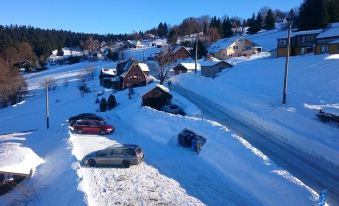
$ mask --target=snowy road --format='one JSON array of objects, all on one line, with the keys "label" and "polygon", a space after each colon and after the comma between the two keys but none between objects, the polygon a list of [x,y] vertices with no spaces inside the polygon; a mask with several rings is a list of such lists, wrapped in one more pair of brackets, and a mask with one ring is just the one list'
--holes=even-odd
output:
[{"label": "snowy road", "polygon": [[334,172],[339,170],[338,168],[334,168],[332,164],[328,164],[324,159],[306,154],[279,140],[279,138],[269,138],[279,134],[276,134],[272,131],[263,130],[260,125],[256,125],[252,122],[243,122],[242,120],[238,120],[235,115],[232,115],[232,111],[229,111],[221,106],[212,102],[205,98],[189,90],[185,89],[178,85],[173,85],[173,89],[180,94],[184,96],[195,104],[200,107],[205,118],[209,118],[227,126],[229,128],[237,133],[248,141],[254,146],[271,158],[275,163],[284,168],[300,179],[307,185],[319,192],[325,189],[327,189],[329,193],[327,201],[330,205],[339,205],[339,174]]}]

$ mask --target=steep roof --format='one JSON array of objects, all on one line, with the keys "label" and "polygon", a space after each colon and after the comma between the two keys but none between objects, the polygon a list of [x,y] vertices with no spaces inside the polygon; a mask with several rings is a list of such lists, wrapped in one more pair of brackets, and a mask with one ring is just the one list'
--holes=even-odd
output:
[{"label": "steep roof", "polygon": [[182,48],[183,48],[189,53],[191,52],[188,50],[189,49],[183,46],[176,46],[178,47],[174,48],[173,53],[175,53]]},{"label": "steep roof", "polygon": [[335,22],[337,23],[331,23],[316,37],[317,39],[321,38],[338,37],[339,35],[339,22]]}]

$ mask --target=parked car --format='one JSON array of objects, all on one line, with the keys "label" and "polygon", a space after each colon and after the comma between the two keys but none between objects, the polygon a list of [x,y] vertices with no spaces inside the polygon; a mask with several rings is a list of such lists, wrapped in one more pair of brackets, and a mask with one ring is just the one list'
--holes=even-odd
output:
[{"label": "parked car", "polygon": [[107,125],[104,121],[89,119],[84,119],[86,120],[81,119],[79,120],[77,120],[73,125],[73,131],[76,133],[80,133],[101,134],[106,134],[110,133],[114,131],[114,127],[110,125]]},{"label": "parked car", "polygon": [[87,155],[83,158],[82,163],[91,167],[100,166],[122,165],[124,167],[129,169],[130,165],[135,165],[141,163],[144,159],[144,153],[141,147],[137,145],[131,144],[124,144],[122,145],[114,145],[102,150],[99,150],[91,153]]},{"label": "parked car", "polygon": [[82,113],[75,116],[71,117],[70,117],[68,121],[69,121],[70,126],[74,126],[72,125],[78,120],[91,120],[106,121],[101,117],[97,116],[96,114],[90,113]]},{"label": "parked car", "polygon": [[337,125],[339,128],[339,109],[335,108],[330,108],[326,107],[322,109],[321,109],[317,115],[320,119],[321,121],[326,122],[330,122]]},{"label": "parked car", "polygon": [[177,105],[173,104],[169,104],[164,106],[161,108],[161,112],[162,111],[169,113],[174,114],[186,115],[184,111]]},{"label": "parked car", "polygon": [[202,147],[206,142],[206,139],[203,137],[190,130],[186,129],[183,130],[183,131],[178,134],[178,141],[181,146],[185,147],[189,147],[195,152],[199,153]]}]

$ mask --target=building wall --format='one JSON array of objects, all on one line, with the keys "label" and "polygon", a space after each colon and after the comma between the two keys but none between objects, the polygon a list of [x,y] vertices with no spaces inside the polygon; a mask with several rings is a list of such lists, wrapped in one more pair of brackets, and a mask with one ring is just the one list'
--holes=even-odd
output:
[{"label": "building wall", "polygon": [[181,65],[177,65],[177,66],[173,68],[175,75],[181,74],[182,73],[186,73],[187,71],[187,69]]},{"label": "building wall", "polygon": [[185,48],[181,47],[180,49],[175,52],[175,58],[178,59],[182,59],[189,58],[190,56],[190,54]]},{"label": "building wall", "polygon": [[232,57],[249,56],[253,55],[253,54],[257,53],[253,48],[253,43],[250,41],[246,39],[242,39],[244,40],[240,40],[236,41],[228,47],[229,48],[218,50],[220,51],[214,54],[216,58],[220,59],[224,59],[224,60]]},{"label": "building wall", "polygon": [[[316,55],[319,54],[327,53],[332,54],[339,54],[339,43],[334,43],[336,44],[327,44],[317,45],[315,49],[315,53]],[[326,47],[325,52],[322,52],[321,49],[322,47]]]},{"label": "building wall", "polygon": [[141,85],[146,85],[146,80],[145,76],[140,67],[136,64],[134,64],[131,68],[126,75],[124,79],[123,86],[125,88],[130,86],[133,87]]}]

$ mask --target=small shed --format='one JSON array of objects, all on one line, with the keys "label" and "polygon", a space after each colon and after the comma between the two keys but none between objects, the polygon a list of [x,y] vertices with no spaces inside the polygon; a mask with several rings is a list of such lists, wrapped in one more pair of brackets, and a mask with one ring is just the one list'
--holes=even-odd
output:
[{"label": "small shed", "polygon": [[155,109],[159,109],[168,104],[170,104],[171,100],[173,96],[170,94],[169,89],[165,87],[162,85],[156,84],[152,89],[147,91],[146,93],[142,95],[142,106],[147,106],[151,107]]},{"label": "small shed", "polygon": [[[173,68],[174,74],[177,75],[183,73],[191,72],[195,71],[195,63],[179,63],[178,65]],[[200,70],[201,68],[201,66],[198,62],[197,66],[197,70]]]},{"label": "small shed", "polygon": [[232,65],[225,61],[219,60],[215,58],[211,57],[210,58],[206,60],[201,63],[201,75],[203,76],[210,77],[214,77],[220,72],[224,69],[233,67],[232,66]]},{"label": "small shed", "polygon": [[112,88],[113,84],[112,82],[113,78],[115,78],[117,75],[117,70],[114,68],[102,68],[99,76],[100,81],[100,85],[101,85],[107,88]]},{"label": "small shed", "polygon": [[173,50],[173,52],[176,60],[177,59],[184,59],[189,58],[191,54],[189,50],[187,50],[189,49],[183,46],[179,46],[177,47]]}]

